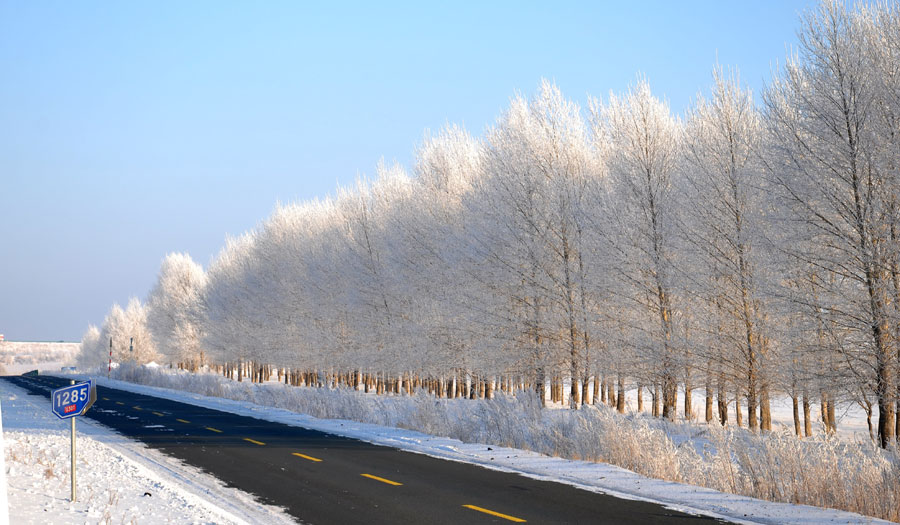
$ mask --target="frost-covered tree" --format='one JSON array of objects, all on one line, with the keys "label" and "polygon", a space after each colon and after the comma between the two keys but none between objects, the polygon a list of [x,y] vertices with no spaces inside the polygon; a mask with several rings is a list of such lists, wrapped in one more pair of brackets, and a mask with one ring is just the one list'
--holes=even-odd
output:
[{"label": "frost-covered tree", "polygon": [[675,344],[676,332],[673,299],[675,291],[673,253],[676,205],[672,189],[677,166],[681,133],[680,124],[671,113],[667,103],[652,95],[647,79],[640,79],[625,96],[612,95],[605,106],[595,99],[590,103],[596,136],[607,143],[612,192],[606,206],[609,210],[608,249],[617,256],[615,267],[626,285],[617,290],[625,308],[638,313],[637,325],[641,332],[635,340],[636,345],[643,345],[655,375],[662,387],[662,416],[674,419],[677,396],[677,370],[679,351]]},{"label": "frost-covered tree", "polygon": [[239,237],[227,239],[225,246],[209,267],[207,274],[207,284],[203,290],[203,305],[205,314],[202,319],[201,330],[203,336],[203,344],[213,360],[219,363],[249,359],[254,355],[255,340],[260,334],[257,309],[253,300],[255,287],[261,284],[259,277],[254,274],[254,255],[253,251],[255,236],[252,232]]},{"label": "frost-covered tree", "polygon": [[808,288],[815,290],[816,307],[852,331],[852,344],[840,347],[853,366],[870,369],[876,385],[879,413],[878,434],[883,447],[894,440],[897,353],[895,316],[896,303],[892,288],[891,262],[897,258],[892,235],[895,223],[892,210],[896,183],[877,157],[881,140],[878,131],[878,79],[869,62],[864,27],[858,16],[840,1],[825,2],[804,17],[797,56],[793,56],[765,94],[770,176],[779,193],[780,205],[789,212],[797,233],[790,246],[783,247],[798,261],[798,267],[811,268]]},{"label": "frost-covered tree", "polygon": [[164,258],[156,282],[147,299],[147,322],[158,351],[171,362],[190,363],[192,368],[204,364],[204,354],[201,344],[200,320],[202,313],[202,299],[203,289],[206,283],[206,276],[201,266],[193,261],[188,254],[172,253]]},{"label": "frost-covered tree", "polygon": [[[464,201],[472,196],[473,187],[482,173],[482,150],[480,144],[460,126],[449,126],[432,136],[428,134],[416,153],[414,198],[402,214],[402,224],[394,225],[403,229],[406,235],[408,273],[415,288],[416,312],[425,337],[421,341],[426,369],[446,378],[464,375],[475,364],[473,350],[493,348],[488,336],[493,330],[485,332],[473,329],[489,308],[489,295],[474,276],[478,274],[479,263],[473,255],[479,251],[469,249],[471,240],[466,233],[467,215]],[[497,371],[508,368],[501,364]]]},{"label": "frost-covered tree", "polygon": [[[880,170],[891,183],[891,194],[888,205],[890,216],[890,238],[893,245],[890,273],[895,306],[900,298],[900,232],[900,9],[896,3],[863,5],[859,10],[856,19],[865,38],[867,64],[871,67],[876,92],[874,97],[875,113],[874,131],[879,145],[875,158]],[[897,385],[895,397],[895,438],[900,439],[900,345],[898,345],[897,358],[894,370],[894,380]],[[895,329],[900,336],[900,324],[895,318]]]},{"label": "frost-covered tree", "polygon": [[586,190],[598,173],[589,136],[578,106],[564,98],[556,86],[544,80],[538,94],[530,100],[520,97],[513,98],[509,109],[487,136],[482,208],[478,214],[488,221],[482,231],[492,264],[509,271],[496,275],[508,285],[510,312],[522,325],[532,348],[531,360],[537,372],[536,382],[540,390],[547,367],[563,371],[570,380],[570,405],[576,409],[581,394],[577,383],[583,378],[591,347],[590,328],[594,315],[588,308],[585,259]]},{"label": "frost-covered tree", "polygon": [[101,334],[99,329],[94,325],[89,325],[81,340],[81,346],[78,354],[76,357],[76,361],[79,367],[84,368],[90,368],[102,365],[107,364],[108,360],[108,355],[106,347],[101,339]]},{"label": "frost-covered tree", "polygon": [[146,309],[137,298],[132,297],[124,309],[116,303],[111,308],[104,321],[100,330],[99,344],[96,348],[99,355],[108,356],[108,342],[112,340],[112,360],[117,363],[130,362],[145,364],[156,360],[158,356],[147,323]]},{"label": "frost-covered tree", "polygon": [[769,257],[765,253],[764,219],[765,199],[761,167],[757,161],[762,133],[761,119],[754,105],[751,92],[740,88],[736,74],[728,79],[721,68],[715,68],[711,97],[699,96],[687,119],[684,137],[684,190],[681,197],[687,216],[685,238],[688,246],[695,248],[704,271],[692,274],[692,286],[710,306],[712,323],[704,329],[713,335],[710,348],[723,351],[711,353],[707,360],[718,374],[726,374],[742,387],[747,400],[748,425],[752,429],[758,429],[757,410],[759,405],[762,430],[771,430],[769,392],[772,385],[768,372],[772,342],[765,325],[766,311],[759,275]]}]

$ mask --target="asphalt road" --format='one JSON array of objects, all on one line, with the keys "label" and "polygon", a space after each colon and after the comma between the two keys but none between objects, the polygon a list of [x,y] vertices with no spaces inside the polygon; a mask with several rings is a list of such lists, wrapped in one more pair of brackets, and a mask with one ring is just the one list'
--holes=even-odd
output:
[{"label": "asphalt road", "polygon": [[[720,522],[711,518],[679,513],[651,503],[621,499],[557,483],[537,480],[467,464],[443,460],[303,428],[265,421],[160,398],[99,386],[96,403],[85,416],[210,473],[232,486],[255,495],[260,501],[281,507],[303,522],[312,524],[389,523],[467,524],[524,522],[535,523],[672,523],[687,524]],[[68,385],[70,380],[48,376],[6,376],[5,380],[49,399],[50,390]]]}]

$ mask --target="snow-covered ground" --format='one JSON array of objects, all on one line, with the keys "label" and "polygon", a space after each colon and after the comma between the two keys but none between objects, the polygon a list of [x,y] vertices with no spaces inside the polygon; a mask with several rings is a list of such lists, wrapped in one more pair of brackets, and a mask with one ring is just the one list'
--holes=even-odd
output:
[{"label": "snow-covered ground", "polygon": [[[649,478],[609,464],[562,459],[520,449],[472,443],[389,426],[364,423],[343,419],[322,419],[272,406],[273,400],[284,398],[291,388],[280,385],[256,385],[223,381],[220,377],[207,374],[196,375],[178,374],[185,383],[218,391],[217,397],[94,377],[101,384],[134,392],[147,394],[272,421],[315,429],[437,457],[520,474],[534,478],[562,482],[588,490],[606,493],[626,498],[657,502],[674,509],[722,517],[731,521],[750,523],[782,523],[805,524],[840,523],[887,523],[876,519],[850,513],[816,507],[770,502],[695,486]],[[392,408],[389,400],[377,395],[378,409],[391,418]],[[295,389],[290,391],[319,390],[317,403],[322,403],[323,396],[329,396],[327,389]],[[422,398],[412,403],[436,403]],[[164,370],[155,370],[153,374],[165,374]],[[355,402],[344,397],[343,402]]]},{"label": "snow-covered ground", "polygon": [[60,420],[51,414],[48,401],[44,398],[28,395],[25,391],[0,380],[0,397],[7,478],[10,523],[47,525],[83,523],[120,524],[228,524],[295,523],[279,509],[258,504],[248,493],[226,487],[215,478],[151,449],[127,439],[85,418],[77,418],[77,502],[70,502],[70,443],[69,422]]},{"label": "snow-covered ground", "polygon": [[[841,403],[836,408],[836,420],[838,434],[847,439],[867,439],[869,434],[864,410],[857,403]],[[788,396],[773,396],[771,403],[771,411],[773,430],[785,429],[792,432],[794,428],[792,399]],[[701,420],[705,417],[705,390],[701,388],[693,389],[692,398],[692,410],[696,419]],[[819,402],[815,399],[810,399],[810,413],[814,435],[824,433]],[[629,389],[625,393],[627,411],[637,411],[637,389]],[[733,401],[729,404],[729,425],[736,425],[736,416]],[[680,390],[677,408],[677,417],[683,417],[683,391]],[[644,394],[645,411],[650,409],[650,396],[645,389]],[[877,426],[878,410],[876,405],[873,409],[873,425]],[[556,408],[567,408],[567,403],[557,404]],[[747,424],[746,406],[744,406],[744,425]],[[568,392],[568,383],[564,388],[564,392]],[[802,406],[799,414],[802,419]]]}]

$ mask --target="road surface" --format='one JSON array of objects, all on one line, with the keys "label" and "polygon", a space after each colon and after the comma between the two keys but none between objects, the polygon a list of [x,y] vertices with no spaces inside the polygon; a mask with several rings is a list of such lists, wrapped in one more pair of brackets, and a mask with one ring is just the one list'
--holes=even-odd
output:
[{"label": "road surface", "polygon": [[[141,394],[97,386],[97,401],[85,416],[215,476],[231,486],[255,495],[261,502],[285,508],[288,513],[303,522],[317,525],[363,523],[422,523],[435,524],[522,523],[571,523],[612,524],[649,523],[710,524],[720,520],[677,512],[652,503],[621,499],[580,489],[564,484],[537,480],[457,462],[449,461],[316,431],[252,418]],[[70,380],[48,376],[9,376],[2,378],[37,395],[49,396],[51,390],[68,385]]]}]

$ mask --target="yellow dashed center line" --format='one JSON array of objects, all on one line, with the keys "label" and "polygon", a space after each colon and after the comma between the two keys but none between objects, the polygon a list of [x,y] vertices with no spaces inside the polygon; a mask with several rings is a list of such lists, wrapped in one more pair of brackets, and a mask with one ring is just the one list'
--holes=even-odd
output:
[{"label": "yellow dashed center line", "polygon": [[124,405],[124,403],[122,402],[118,402],[117,400],[116,404],[119,405]]},{"label": "yellow dashed center line", "polygon": [[144,410],[141,407],[137,406],[133,406],[132,408],[139,411]]},{"label": "yellow dashed center line", "polygon": [[190,424],[190,421],[182,419],[176,419],[176,421],[178,421],[182,423],[189,424]]},{"label": "yellow dashed center line", "polygon": [[397,482],[369,474],[363,473],[361,476],[391,485],[397,486],[401,486],[402,483]]},{"label": "yellow dashed center line", "polygon": [[218,429],[211,427],[205,427],[206,429],[214,432],[221,433],[222,431]]},{"label": "yellow dashed center line", "polygon": [[253,439],[247,438],[243,438],[244,440],[260,446],[265,445],[265,443]]},{"label": "yellow dashed center line", "polygon": [[511,521],[521,523],[526,522],[526,520],[497,512],[487,509],[472,505],[462,505],[463,507],[480,512]]},{"label": "yellow dashed center line", "polygon": [[160,417],[164,417],[164,414],[163,414],[159,412],[154,412],[156,411],[152,412],[153,414],[158,416]]},{"label": "yellow dashed center line", "polygon": [[310,461],[317,462],[321,462],[322,460],[318,458],[295,452],[296,453],[291,453],[294,455]]},{"label": "yellow dashed center line", "polygon": [[102,397],[103,400],[108,401],[109,401],[109,398],[105,397]]}]

